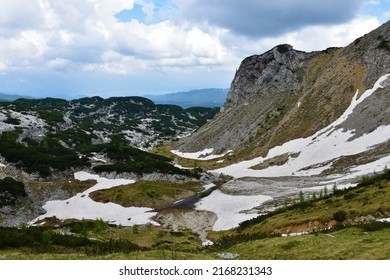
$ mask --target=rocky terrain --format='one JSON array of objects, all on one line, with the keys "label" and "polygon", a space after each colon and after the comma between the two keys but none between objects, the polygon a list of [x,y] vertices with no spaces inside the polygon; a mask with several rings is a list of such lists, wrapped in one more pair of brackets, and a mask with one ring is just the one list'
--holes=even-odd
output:
[{"label": "rocky terrain", "polygon": [[[332,123],[343,114],[350,104],[353,97],[358,90],[358,97],[368,89],[382,76],[390,72],[390,21],[383,26],[356,40],[344,48],[330,48],[324,51],[307,53],[295,50],[289,45],[280,45],[261,55],[253,55],[243,60],[233,79],[225,104],[221,111],[213,120],[191,136],[179,142],[174,148],[183,152],[195,152],[213,148],[215,153],[220,154],[229,150],[234,150],[236,161],[266,155],[270,149],[294,139],[307,137]],[[387,81],[383,81],[383,87],[357,107],[350,118],[342,124],[342,129],[355,130],[356,138],[382,125],[390,125],[389,109],[390,95]]]},{"label": "rocky terrain", "polygon": [[[0,223],[12,226],[38,218],[47,219],[73,220],[103,218],[110,223],[128,226],[159,224],[163,228],[176,232],[188,228],[197,233],[203,243],[209,243],[208,230],[223,231],[237,227],[247,220],[261,218],[261,214],[288,207],[301,200],[303,207],[309,196],[315,203],[317,197],[329,197],[328,192],[356,186],[361,177],[384,170],[390,163],[390,21],[344,48],[332,48],[318,52],[307,53],[295,50],[289,45],[280,45],[261,55],[255,55],[244,59],[235,75],[223,109],[190,108],[185,110],[177,106],[153,104],[149,99],[134,97],[102,99],[98,97],[68,101],[50,98],[39,100],[20,99],[10,103],[2,103],[0,111],[0,157],[1,180],[9,176],[26,184],[27,198],[22,198],[13,205],[1,208]],[[139,197],[136,206],[124,207],[112,202],[108,197],[115,196],[115,201],[126,201],[126,188],[132,188],[132,183],[163,180],[183,183],[196,181],[206,190],[211,189],[206,195],[197,197],[190,207],[174,207],[154,209],[141,204],[147,200],[176,195],[171,188],[159,185],[157,189],[149,189]],[[158,151],[165,156],[147,152],[165,141],[171,141],[171,153]],[[96,188],[102,201],[93,201],[89,195]],[[388,218],[385,210],[380,218]],[[326,213],[327,219],[331,219],[331,213]],[[120,188],[104,192],[115,187]]]},{"label": "rocky terrain", "polygon": [[3,102],[0,108],[0,132],[18,129],[24,130],[17,140],[21,142],[27,138],[40,141],[49,133],[54,134],[58,137],[62,146],[71,148],[81,144],[92,144],[109,143],[119,138],[129,145],[141,149],[148,150],[161,143],[188,135],[211,119],[219,110],[215,108],[189,108],[185,110],[178,106],[172,105],[156,105],[148,99],[140,97],[113,97],[105,100],[99,97],[93,97],[68,101],[61,99],[48,98],[35,100],[31,99],[19,99],[11,103]]}]

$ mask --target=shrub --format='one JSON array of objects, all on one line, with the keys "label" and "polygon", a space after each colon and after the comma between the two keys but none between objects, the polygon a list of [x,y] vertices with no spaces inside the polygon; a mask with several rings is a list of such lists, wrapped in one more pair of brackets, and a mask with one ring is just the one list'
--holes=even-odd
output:
[{"label": "shrub", "polygon": [[15,180],[11,177],[7,177],[1,180],[0,181],[0,208],[1,206],[10,205],[14,205],[17,199],[22,197],[26,197],[27,195],[25,191],[25,187],[23,183]]},{"label": "shrub", "polygon": [[346,218],[347,213],[343,210],[340,210],[338,211],[334,213],[333,212],[333,217],[336,221],[341,222],[343,222]]}]

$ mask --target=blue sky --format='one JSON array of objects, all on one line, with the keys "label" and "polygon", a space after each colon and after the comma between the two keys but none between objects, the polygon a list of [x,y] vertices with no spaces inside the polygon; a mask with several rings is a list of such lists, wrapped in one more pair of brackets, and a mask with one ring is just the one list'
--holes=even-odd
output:
[{"label": "blue sky", "polygon": [[390,19],[390,0],[330,0],[324,1],[292,0],[151,0],[2,0],[0,4],[0,92],[41,97],[46,96],[71,98],[98,95],[103,97],[132,95],[157,94],[211,87],[228,88],[242,59],[249,55],[260,54],[281,43],[289,43],[296,49],[307,51],[320,50],[333,46],[344,46]]}]

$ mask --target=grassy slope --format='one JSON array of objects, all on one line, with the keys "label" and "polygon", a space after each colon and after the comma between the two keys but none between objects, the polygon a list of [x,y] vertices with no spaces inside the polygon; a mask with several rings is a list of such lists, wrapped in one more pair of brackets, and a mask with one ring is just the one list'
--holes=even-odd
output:
[{"label": "grassy slope", "polygon": [[[390,171],[384,173],[374,178],[365,178],[360,185],[355,188],[336,192],[321,199],[293,205],[270,214],[266,217],[256,218],[241,224],[238,228],[223,232],[209,232],[209,238],[215,241],[217,245],[207,248],[201,247],[199,238],[193,233],[187,230],[177,232],[153,226],[115,227],[102,226],[100,222],[89,224],[83,221],[76,226],[71,224],[64,226],[76,231],[76,236],[92,238],[110,244],[110,240],[122,240],[138,245],[140,249],[125,251],[114,247],[112,252],[98,253],[91,254],[88,247],[72,248],[63,247],[53,244],[48,247],[37,245],[45,241],[44,234],[48,230],[43,230],[41,239],[31,247],[3,247],[0,251],[0,258],[7,259],[218,259],[217,253],[224,252],[230,252],[239,254],[238,259],[390,259],[390,223],[373,222],[373,223],[363,222],[362,217],[375,216],[389,216],[390,208]],[[316,230],[312,225],[318,226],[317,231],[311,234],[283,237],[274,234],[276,229],[282,229],[278,232]],[[344,222],[338,222],[333,219],[333,214],[341,210],[346,211],[346,216]],[[335,228],[327,231],[321,230],[319,225],[336,224]],[[65,230],[60,228],[56,230]]]},{"label": "grassy slope", "polygon": [[96,191],[90,194],[91,198],[95,201],[104,203],[109,202],[119,204],[125,207],[135,206],[140,207],[144,207],[159,208],[173,203],[177,201],[194,195],[202,189],[199,182],[177,183],[166,181],[140,181],[127,186],[121,186],[103,190]]}]

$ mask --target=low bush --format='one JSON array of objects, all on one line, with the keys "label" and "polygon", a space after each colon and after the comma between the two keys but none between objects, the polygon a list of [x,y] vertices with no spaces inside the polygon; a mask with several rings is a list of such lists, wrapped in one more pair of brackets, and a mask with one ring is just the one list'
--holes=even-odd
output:
[{"label": "low bush", "polygon": [[340,210],[338,211],[334,213],[333,212],[333,217],[336,221],[341,222],[343,222],[346,218],[347,214],[344,210]]}]

